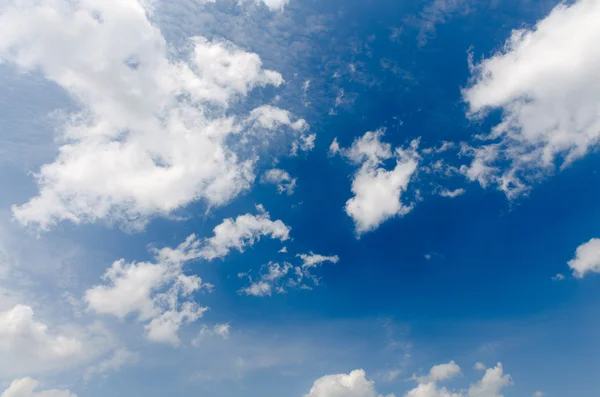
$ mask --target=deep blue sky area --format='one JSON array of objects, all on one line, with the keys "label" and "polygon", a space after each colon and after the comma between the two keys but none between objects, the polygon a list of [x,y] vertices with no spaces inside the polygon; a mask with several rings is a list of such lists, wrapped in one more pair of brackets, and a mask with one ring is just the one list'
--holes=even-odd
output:
[{"label": "deep blue sky area", "polygon": [[[0,11],[0,127],[0,396],[5,397],[187,396],[230,397],[598,397],[600,278],[600,131],[600,54],[595,45],[600,32],[591,19],[600,16],[600,1],[426,0],[422,1],[360,0],[105,0],[54,0],[45,5],[9,0]],[[393,190],[395,167],[415,161],[414,171]],[[194,233],[196,246],[163,257]],[[514,195],[501,184],[513,177],[526,188]],[[374,131],[382,131],[371,144],[389,154],[373,154],[364,142]],[[269,169],[284,173],[288,179],[268,180]],[[131,58],[140,61],[136,68],[122,66]]]}]

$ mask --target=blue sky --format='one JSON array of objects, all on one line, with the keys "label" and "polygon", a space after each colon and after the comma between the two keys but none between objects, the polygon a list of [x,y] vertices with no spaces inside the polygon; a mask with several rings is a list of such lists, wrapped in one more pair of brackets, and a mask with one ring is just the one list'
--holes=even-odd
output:
[{"label": "blue sky", "polygon": [[431,0],[400,3],[396,1],[236,0],[6,0],[0,4],[0,207],[0,397],[164,396],[367,397],[595,397],[600,385],[592,370],[600,364],[597,344],[600,259],[599,221],[600,53],[598,49],[600,2]]}]

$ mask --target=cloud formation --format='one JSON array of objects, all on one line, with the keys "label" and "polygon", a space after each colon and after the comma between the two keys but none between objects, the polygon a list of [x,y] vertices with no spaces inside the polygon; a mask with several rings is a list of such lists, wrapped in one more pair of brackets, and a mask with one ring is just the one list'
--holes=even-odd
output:
[{"label": "cloud formation", "polygon": [[[220,206],[251,186],[255,177],[256,153],[236,153],[225,141],[235,135],[239,141],[248,130],[253,130],[256,113],[264,113],[265,108],[257,108],[250,117],[230,115],[227,110],[257,87],[282,85],[284,79],[277,71],[263,69],[261,58],[226,41],[192,37],[180,57],[176,58],[159,30],[148,18],[147,2],[138,0],[52,0],[45,3],[10,0],[3,8],[0,18],[0,59],[13,64],[23,71],[36,71],[65,90],[77,104],[77,111],[66,110],[57,128],[62,145],[55,160],[43,166],[35,175],[39,190],[38,195],[25,204],[13,207],[14,216],[22,224],[33,224],[45,230],[63,219],[78,223],[104,220],[123,223],[127,228],[141,228],[153,216],[167,215],[198,199],[210,206]],[[268,114],[287,114],[287,128],[307,128],[303,120],[291,121],[289,113],[271,106]]]},{"label": "cloud formation", "polygon": [[[568,262],[568,265],[573,271],[574,276],[578,278],[583,278],[588,273],[600,273],[600,239],[596,238],[592,238],[587,242],[577,247],[575,257]],[[564,275],[563,277],[558,279],[564,279]]]},{"label": "cloud formation", "polygon": [[[419,159],[416,149],[418,145],[418,140],[413,141],[408,148],[397,148],[392,152],[391,145],[380,141],[386,131],[382,129],[372,132],[367,132],[361,137],[356,139],[348,149],[341,149],[336,139],[330,146],[330,154],[338,153],[360,168],[354,174],[351,188],[354,196],[346,202],[345,211],[354,221],[356,231],[358,235],[374,230],[387,220],[395,216],[402,216],[412,211],[412,204],[408,205],[402,202],[402,195],[407,189],[412,177],[416,173]],[[383,165],[383,161],[393,159],[397,162],[393,169],[387,170]]]},{"label": "cloud formation", "polygon": [[511,198],[528,191],[533,183],[552,173],[557,166],[563,167],[597,149],[600,138],[600,82],[596,76],[600,66],[600,49],[597,44],[597,38],[600,34],[600,2],[593,0],[580,0],[569,5],[562,3],[555,7],[548,16],[537,22],[534,28],[514,30],[502,49],[492,56],[472,65],[472,78],[468,87],[463,90],[463,96],[469,107],[471,117],[481,117],[489,110],[502,109],[502,120],[487,136],[477,137],[484,142],[479,146],[464,146],[463,153],[473,157],[472,164],[461,169],[470,181],[478,181],[482,186],[495,185]]}]

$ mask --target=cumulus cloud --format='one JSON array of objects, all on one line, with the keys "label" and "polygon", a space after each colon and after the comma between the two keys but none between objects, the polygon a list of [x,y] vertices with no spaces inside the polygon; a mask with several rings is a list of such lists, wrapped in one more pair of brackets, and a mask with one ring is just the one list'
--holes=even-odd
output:
[{"label": "cumulus cloud", "polygon": [[587,242],[577,247],[575,257],[567,263],[568,265],[573,271],[574,276],[578,278],[583,278],[588,273],[600,273],[600,239],[596,238],[592,238]]},{"label": "cumulus cloud", "polygon": [[85,299],[90,309],[102,314],[108,314],[123,318],[134,313],[140,322],[145,322],[146,337],[152,341],[179,345],[178,329],[184,324],[193,323],[209,308],[198,305],[193,299],[193,293],[204,287],[210,290],[213,286],[203,283],[199,276],[183,274],[183,264],[188,261],[197,257],[199,242],[193,234],[175,249],[165,248],[156,252],[155,262],[134,262],[128,263],[123,259],[115,261],[103,276],[105,283],[88,289],[85,294]]},{"label": "cumulus cloud", "polygon": [[453,361],[448,362],[450,363],[441,364],[433,366],[430,370],[428,375],[424,377],[416,378],[423,382],[431,382],[442,381],[450,379],[459,374],[460,374],[461,370],[459,366]]},{"label": "cumulus cloud", "polygon": [[[409,148],[397,148],[392,152],[391,145],[380,141],[386,130],[381,129],[374,132],[368,132],[354,141],[350,148],[341,150],[335,139],[330,148],[330,153],[334,154],[338,152],[354,164],[361,167],[355,172],[352,184],[352,191],[355,195],[345,203],[345,212],[354,220],[356,231],[358,235],[374,230],[385,221],[395,216],[402,216],[412,211],[412,205],[407,205],[402,202],[402,195],[407,189],[412,177],[416,173],[419,159],[416,149],[418,145],[418,140],[412,142]],[[395,166],[391,171],[384,168],[383,161],[393,159],[397,162]]]},{"label": "cumulus cloud", "polygon": [[512,380],[509,374],[504,375],[502,364],[498,363],[496,367],[487,369],[482,379],[478,382],[470,387],[468,391],[468,397],[502,397],[501,390],[507,386],[512,385]]},{"label": "cumulus cloud", "polygon": [[301,254],[297,255],[302,261],[301,266],[294,266],[287,262],[282,264],[271,262],[262,267],[260,277],[255,280],[249,273],[240,273],[237,277],[246,278],[251,282],[248,286],[241,289],[240,293],[253,296],[271,296],[274,291],[278,293],[285,293],[288,288],[296,288],[306,290],[310,290],[314,286],[319,285],[319,278],[312,273],[315,268],[325,262],[336,263],[340,260],[337,255],[333,256],[324,256],[310,252],[309,254]]},{"label": "cumulus cloud", "polygon": [[53,390],[35,391],[40,387],[39,382],[30,378],[21,378],[13,381],[9,387],[0,396],[1,397],[77,397],[75,394],[67,390]]},{"label": "cumulus cloud", "polygon": [[561,3],[531,29],[514,30],[502,49],[491,57],[472,65],[473,77],[468,87],[463,90],[463,98],[468,104],[471,117],[479,117],[491,109],[502,109],[502,120],[487,136],[479,137],[484,143],[480,146],[463,148],[463,153],[473,157],[472,164],[461,169],[471,181],[478,181],[482,186],[495,185],[512,198],[530,189],[531,184],[552,173],[557,166],[564,167],[597,148],[600,138],[600,82],[596,76],[600,66],[600,49],[597,44],[597,38],[600,34],[600,2],[593,0],[580,0],[569,5]]},{"label": "cumulus cloud", "polygon": [[91,359],[100,354],[111,344],[103,333],[92,330],[84,330],[73,327],[58,328],[51,330],[47,324],[35,318],[34,311],[30,306],[18,305],[8,310],[0,312],[0,379],[8,377],[66,369]]},{"label": "cumulus cloud", "polygon": [[270,117],[288,115],[277,127],[306,130],[307,126],[303,120],[292,121],[288,113],[275,107],[257,109],[250,117],[230,115],[226,110],[257,87],[282,85],[284,78],[277,72],[264,69],[258,55],[245,51],[226,41],[192,37],[182,58],[175,58],[160,31],[149,20],[143,0],[54,0],[42,2],[8,0],[0,13],[0,59],[15,65],[23,71],[36,71],[65,90],[79,107],[77,111],[64,113],[58,129],[62,145],[54,162],[44,165],[35,175],[39,190],[38,195],[25,204],[13,207],[14,217],[23,224],[33,224],[45,229],[65,219],[77,223],[101,220],[120,222],[131,228],[141,228],[152,216],[168,214],[194,201],[202,200],[212,207],[226,203],[253,183],[256,154],[234,151],[226,142],[232,135],[240,142],[242,134],[255,127],[257,118],[265,122]]},{"label": "cumulus cloud", "polygon": [[[500,362],[495,368],[488,369],[481,380],[464,389],[453,391],[442,386],[438,386],[438,382],[448,380],[460,373],[460,368],[452,361],[446,364],[437,365],[431,368],[428,375],[424,377],[412,377],[420,383],[403,395],[407,397],[503,397],[500,393],[503,388],[513,383],[509,375],[504,375]],[[316,380],[309,393],[305,397],[382,397],[376,391],[374,382],[367,379],[364,370],[355,370],[347,374],[328,375]],[[390,393],[389,397],[394,395]]]},{"label": "cumulus cloud", "polygon": [[213,229],[214,235],[206,240],[204,247],[200,250],[199,255],[203,258],[210,260],[217,258],[222,258],[228,254],[231,249],[235,249],[241,252],[248,245],[252,245],[263,236],[267,236],[282,241],[288,240],[290,231],[290,227],[286,226],[281,220],[272,221],[263,207],[259,205],[257,208],[260,214],[256,215],[247,214],[239,216],[235,219],[230,218],[226,219],[220,224]]},{"label": "cumulus cloud", "polygon": [[382,397],[376,392],[374,382],[366,378],[365,370],[359,369],[346,374],[327,375],[315,381],[309,393],[303,397]]},{"label": "cumulus cloud", "polygon": [[193,300],[193,294],[202,289],[212,291],[213,285],[203,282],[199,276],[184,274],[183,264],[201,258],[209,260],[226,256],[233,249],[243,251],[247,245],[252,245],[263,236],[285,240],[289,238],[289,228],[281,220],[271,221],[268,213],[259,205],[259,215],[244,214],[234,219],[228,218],[214,228],[214,236],[201,240],[195,235],[191,235],[176,248],[167,247],[154,251],[155,258],[154,262],[127,262],[123,259],[114,262],[103,276],[105,283],[88,289],[84,296],[89,308],[98,313],[114,315],[122,319],[131,314],[136,315],[139,321],[144,323],[148,340],[179,345],[178,331],[182,325],[192,323],[201,317],[209,308],[201,306]]},{"label": "cumulus cloud", "polygon": [[296,186],[297,179],[291,177],[287,171],[280,169],[275,168],[266,171],[261,178],[263,183],[268,183],[275,184],[279,193],[285,193],[289,195],[292,195]]}]

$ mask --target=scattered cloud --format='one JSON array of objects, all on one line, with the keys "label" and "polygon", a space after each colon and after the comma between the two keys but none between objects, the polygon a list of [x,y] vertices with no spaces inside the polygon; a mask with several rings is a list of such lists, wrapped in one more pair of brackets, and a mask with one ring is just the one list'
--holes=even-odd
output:
[{"label": "scattered cloud", "polygon": [[77,397],[75,394],[67,390],[52,390],[36,391],[40,386],[39,382],[30,378],[21,378],[13,381],[9,387],[0,396],[1,397]]},{"label": "scattered cloud", "polygon": [[373,381],[367,379],[365,371],[361,369],[345,374],[327,375],[315,381],[309,393],[303,397],[383,397],[375,391],[375,385]]},{"label": "scattered cloud", "polygon": [[[503,388],[513,383],[509,375],[504,375],[500,362],[495,368],[487,369],[482,379],[472,385],[467,389],[452,391],[444,387],[438,386],[438,382],[448,380],[460,373],[460,368],[453,362],[432,367],[428,376],[412,378],[420,383],[417,386],[405,393],[404,397],[503,397],[500,393]],[[374,382],[366,378],[365,370],[353,370],[348,374],[327,375],[315,381],[309,393],[305,397],[381,397],[376,391]],[[388,397],[395,396],[391,393]]]},{"label": "scattered cloud", "polygon": [[155,262],[134,262],[128,263],[123,259],[114,262],[103,276],[105,283],[88,289],[85,293],[85,299],[89,308],[97,313],[113,315],[122,319],[131,314],[135,314],[140,322],[145,323],[146,337],[152,341],[178,345],[180,341],[178,334],[179,328],[184,324],[192,323],[201,317],[208,308],[198,305],[193,299],[193,293],[203,288],[211,290],[213,285],[205,284],[197,275],[184,275],[183,263],[198,257],[198,241],[193,234],[175,249],[165,248],[155,251]]},{"label": "scattered cloud", "polygon": [[256,280],[248,273],[239,273],[238,278],[248,278],[250,285],[241,289],[239,293],[255,296],[271,296],[274,291],[278,293],[285,293],[288,288],[295,288],[305,290],[310,290],[314,286],[319,285],[319,278],[315,276],[312,272],[318,266],[326,262],[337,263],[339,259],[338,255],[332,256],[324,256],[310,252],[309,254],[300,254],[296,255],[302,260],[301,266],[294,266],[286,261],[282,264],[271,262],[262,267],[260,277]]},{"label": "scattered cloud", "polygon": [[[380,141],[386,131],[381,129],[374,132],[368,132],[354,141],[350,148],[340,149],[336,139],[330,148],[330,153],[338,152],[352,163],[361,166],[354,175],[352,186],[353,197],[346,202],[345,211],[355,222],[355,228],[358,235],[374,230],[387,220],[395,216],[402,216],[410,212],[413,207],[402,202],[402,195],[407,189],[412,177],[416,173],[419,159],[417,152],[418,140],[413,141],[408,148],[397,148],[392,152],[391,145]],[[383,161],[393,159],[397,162],[394,169],[388,170],[383,167]]]},{"label": "scattered cloud", "polygon": [[498,363],[496,367],[487,369],[482,379],[478,382],[470,387],[468,391],[468,397],[503,397],[500,393],[503,388],[513,384],[511,377],[508,374],[504,375],[502,364]]},{"label": "scattered cloud", "polygon": [[242,253],[246,246],[252,245],[263,236],[267,236],[281,241],[285,241],[289,239],[290,227],[286,226],[281,220],[271,221],[269,214],[261,205],[257,206],[258,215],[245,214],[233,219],[229,217],[213,229],[214,235],[206,240],[204,245],[198,253],[199,257],[209,260],[225,257],[234,248]]},{"label": "scattered cloud", "polygon": [[297,179],[290,176],[285,170],[275,168],[266,171],[263,175],[261,179],[263,183],[268,183],[275,184],[277,187],[278,193],[285,193],[289,195],[292,195],[296,186]]},{"label": "scattered cloud", "polygon": [[439,193],[440,196],[450,198],[454,198],[464,194],[466,190],[462,188],[459,188],[454,190],[444,189],[440,190]]},{"label": "scattered cloud", "polygon": [[477,137],[484,143],[480,146],[464,148],[463,153],[473,157],[472,164],[461,169],[468,179],[479,182],[482,186],[495,185],[511,199],[530,190],[531,184],[553,173],[557,166],[563,168],[597,148],[600,141],[600,115],[597,110],[600,105],[600,83],[596,77],[600,64],[600,52],[596,39],[600,33],[600,2],[593,0],[580,0],[570,4],[562,3],[555,7],[548,16],[538,21],[535,27],[514,30],[502,49],[492,56],[471,65],[472,77],[469,86],[463,90],[463,96],[469,107],[469,115],[476,118],[483,117],[488,110],[502,109],[502,121],[494,127],[489,135]]},{"label": "scattered cloud", "polygon": [[300,254],[296,255],[302,260],[302,267],[303,269],[315,267],[325,262],[337,263],[339,260],[339,256],[336,255],[332,256],[325,256],[311,252],[307,254]]},{"label": "scattered cloud", "polygon": [[[4,33],[0,42],[0,58],[26,72],[35,71],[64,89],[78,105],[78,111],[65,110],[57,128],[62,145],[54,162],[43,165],[35,175],[39,190],[38,195],[25,204],[13,207],[14,217],[21,223],[47,229],[63,219],[77,223],[101,221],[118,222],[131,229],[141,229],[151,217],[166,215],[194,201],[202,200],[212,207],[225,204],[253,184],[256,153],[243,153],[232,150],[226,142],[233,135],[239,142],[248,130],[254,130],[256,120],[264,121],[275,114],[284,115],[285,111],[272,107],[260,107],[250,112],[250,117],[233,115],[227,110],[257,87],[280,86],[285,81],[277,71],[263,69],[260,56],[241,49],[227,41],[193,37],[189,39],[186,55],[176,60],[160,30],[150,22],[145,1],[131,0],[83,1],[55,0],[51,6],[35,2],[8,1],[0,15],[0,28]],[[304,136],[299,147],[308,149],[314,138],[313,134]],[[303,119],[287,123],[291,129],[307,127]],[[282,7],[285,1],[266,1],[270,7]]]},{"label": "scattered cloud", "polygon": [[533,393],[532,397],[543,397],[546,395],[541,391],[537,391]]},{"label": "scattered cloud", "polygon": [[592,238],[592,239],[576,248],[575,257],[568,262],[568,266],[573,270],[573,275],[578,278],[583,278],[588,273],[600,273],[600,239],[596,238]]}]

